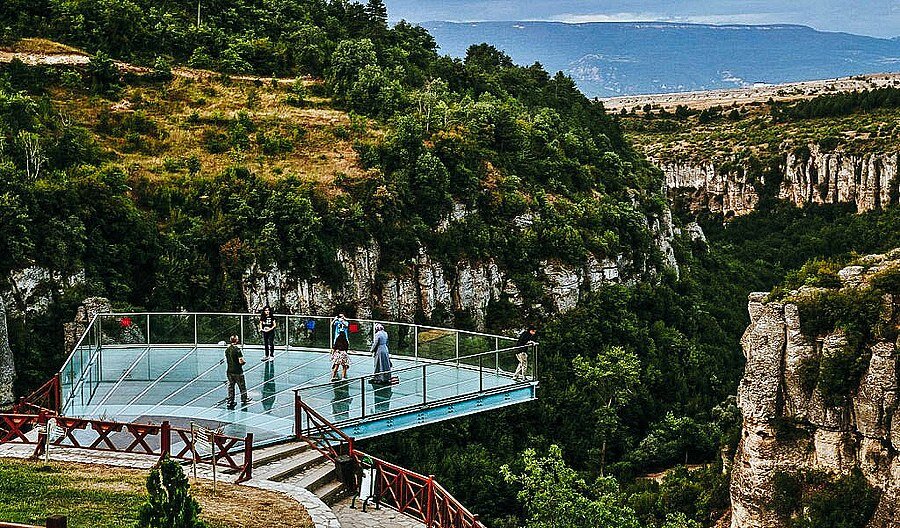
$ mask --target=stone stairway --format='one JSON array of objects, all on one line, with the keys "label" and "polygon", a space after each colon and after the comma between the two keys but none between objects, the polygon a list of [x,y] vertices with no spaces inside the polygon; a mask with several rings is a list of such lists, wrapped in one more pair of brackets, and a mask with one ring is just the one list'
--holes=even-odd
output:
[{"label": "stone stairway", "polygon": [[254,450],[253,475],[254,480],[264,480],[304,488],[312,492],[327,505],[330,506],[349,494],[349,490],[340,482],[335,465],[323,455],[304,442],[293,441],[269,446]]}]

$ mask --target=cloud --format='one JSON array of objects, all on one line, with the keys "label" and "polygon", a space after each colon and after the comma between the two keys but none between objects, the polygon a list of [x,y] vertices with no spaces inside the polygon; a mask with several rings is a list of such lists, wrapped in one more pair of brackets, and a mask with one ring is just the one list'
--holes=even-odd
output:
[{"label": "cloud", "polygon": [[675,15],[652,12],[621,12],[619,13],[589,13],[585,14],[571,13],[562,14],[552,17],[553,21],[571,23],[612,22],[658,22],[679,23],[712,24],[718,25],[727,24],[746,24],[751,25],[785,23],[795,23],[796,13],[743,13],[699,15]]},{"label": "cloud", "polygon": [[615,22],[669,22],[676,21],[670,16],[666,16],[659,13],[643,12],[645,13],[624,12],[619,13],[588,13],[582,14],[568,13],[557,15],[550,18],[554,21],[569,23]]}]

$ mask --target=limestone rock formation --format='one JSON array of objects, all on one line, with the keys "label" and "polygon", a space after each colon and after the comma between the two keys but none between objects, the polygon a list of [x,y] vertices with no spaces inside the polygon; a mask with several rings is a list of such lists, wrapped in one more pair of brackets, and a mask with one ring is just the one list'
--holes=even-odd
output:
[{"label": "limestone rock formation", "polygon": [[13,384],[15,377],[15,368],[13,355],[10,346],[8,336],[5,302],[0,297],[0,409],[3,409],[15,402],[13,390]]},{"label": "limestone rock formation", "polygon": [[[731,494],[732,504],[732,528],[785,528],[789,525],[772,507],[777,473],[817,470],[835,474],[845,474],[858,467],[869,484],[881,491],[881,499],[868,528],[900,527],[900,420],[893,420],[898,407],[898,351],[894,340],[879,338],[865,345],[871,356],[864,374],[846,404],[834,407],[828,404],[816,377],[810,387],[809,366],[840,351],[848,341],[840,330],[811,340],[801,333],[801,317],[797,305],[789,299],[784,302],[766,302],[766,293],[753,293],[749,298],[750,324],[740,341],[747,361],[738,392],[738,403],[743,413],[743,430],[732,468]],[[862,265],[845,268],[840,274],[845,289],[867,284],[873,275],[888,268],[900,268],[900,250],[862,259]],[[886,298],[882,317],[897,317],[893,298]]]},{"label": "limestone rock formation", "polygon": [[[450,270],[437,263],[422,248],[405,273],[382,276],[378,267],[378,245],[373,243],[366,247],[338,253],[338,259],[349,279],[336,288],[315,280],[297,281],[276,266],[265,269],[254,266],[246,272],[243,282],[244,294],[248,306],[252,312],[267,304],[283,307],[294,313],[328,313],[337,305],[355,306],[360,317],[369,317],[376,308],[383,316],[393,320],[412,321],[418,310],[430,317],[436,310],[447,313],[469,310],[479,328],[483,325],[489,303],[504,296],[516,304],[521,304],[521,296],[517,287],[491,258],[483,262],[460,262]],[[549,261],[542,263],[546,295],[554,301],[554,309],[564,311],[574,307],[584,292],[619,281],[628,265],[627,261],[599,261],[591,257],[583,268]]]},{"label": "limestone rock formation", "polygon": [[73,321],[64,324],[64,343],[66,355],[70,353],[84,333],[90,323],[97,314],[102,313],[110,313],[112,310],[110,301],[102,297],[92,297],[84,300],[77,310]]},{"label": "limestone rock formation", "polygon": [[[374,240],[366,245],[350,250],[337,251],[337,261],[345,272],[346,280],[337,286],[318,280],[298,280],[276,266],[265,268],[255,265],[246,270],[243,279],[243,293],[248,307],[252,312],[267,304],[295,313],[318,314],[329,313],[336,306],[353,306],[360,317],[368,317],[376,312],[391,320],[412,321],[417,312],[429,317],[436,313],[470,312],[478,327],[483,327],[489,303],[505,298],[517,305],[522,305],[522,297],[517,287],[492,258],[477,262],[461,261],[450,267],[437,263],[423,247],[402,273],[385,273],[378,268],[382,249]],[[544,286],[543,294],[552,302],[552,306],[542,308],[548,311],[565,311],[571,309],[585,293],[596,289],[605,284],[628,282],[643,274],[658,271],[637,265],[623,257],[601,260],[590,255],[581,267],[553,261],[542,261],[540,276],[536,277]],[[663,264],[678,273],[673,244],[676,235],[670,210],[647,219],[647,225],[662,256]],[[515,221],[521,227],[530,225],[534,218],[524,215]],[[466,214],[463,208],[455,207],[450,219],[458,219]]]},{"label": "limestone rock formation", "polygon": [[[800,206],[807,204],[842,203],[854,203],[860,213],[889,206],[900,185],[897,178],[900,153],[886,153],[855,154],[838,151],[828,152],[811,143],[806,149],[784,153],[781,162],[781,181],[778,192],[778,197]],[[688,162],[665,160],[654,160],[664,173],[669,196],[676,205],[682,205],[695,212],[706,210],[731,216],[749,213],[758,205],[760,197],[757,188],[746,167],[734,166],[733,160],[722,159],[699,162]]]},{"label": "limestone rock formation", "polygon": [[677,207],[685,206],[693,212],[709,211],[715,213],[722,213],[727,216],[746,214],[754,210],[759,201],[759,195],[753,183],[744,172],[735,170],[723,171],[716,163],[710,162],[697,163],[655,160],[656,164],[663,170],[670,202]]},{"label": "limestone rock formation", "polygon": [[14,271],[9,278],[9,290],[4,292],[4,298],[7,302],[7,309],[14,313],[31,315],[45,312],[49,305],[54,294],[59,294],[66,289],[85,283],[85,276],[83,271],[71,276],[65,276],[57,272],[38,266],[30,266],[23,269]]}]

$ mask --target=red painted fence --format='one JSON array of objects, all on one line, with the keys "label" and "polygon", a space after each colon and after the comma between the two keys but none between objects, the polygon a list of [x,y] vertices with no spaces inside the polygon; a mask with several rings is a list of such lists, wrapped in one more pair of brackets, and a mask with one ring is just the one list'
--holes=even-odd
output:
[{"label": "red painted fence", "polygon": [[358,468],[365,462],[375,469],[375,500],[377,504],[385,505],[421,522],[428,528],[486,528],[476,515],[470,512],[431,477],[421,475],[354,449],[353,439],[307,405],[296,394],[295,399],[295,430],[297,437],[307,442],[333,462],[337,462],[340,455],[350,455]]},{"label": "red painted fence", "polygon": [[40,387],[27,397],[22,397],[13,408],[12,412],[18,414],[35,414],[43,412],[59,413],[61,405],[61,394],[60,375],[56,374],[53,378]]},{"label": "red painted fence", "polygon": [[[141,424],[63,417],[45,411],[38,414],[0,414],[0,443],[11,443],[34,444],[35,448],[32,457],[36,458],[44,454],[46,443],[46,425],[51,418],[55,419],[58,432],[51,437],[50,446],[91,450],[157,456],[161,459],[167,455],[174,459],[211,463],[211,458],[200,455],[195,449],[190,430],[170,426],[168,420],[158,424]],[[220,434],[213,434],[209,439],[216,447],[216,465],[225,467],[238,473],[237,483],[252,479],[252,461],[253,433],[248,433],[244,439]],[[180,446],[180,450],[173,450],[173,446]],[[30,434],[37,428],[37,435]]]}]

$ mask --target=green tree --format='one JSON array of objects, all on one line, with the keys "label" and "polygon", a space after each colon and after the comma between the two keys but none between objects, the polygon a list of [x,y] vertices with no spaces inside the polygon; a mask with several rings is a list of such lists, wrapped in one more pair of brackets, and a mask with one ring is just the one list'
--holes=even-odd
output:
[{"label": "green tree", "polygon": [[595,358],[589,359],[579,355],[574,359],[573,364],[576,375],[602,404],[594,410],[597,423],[597,432],[601,438],[600,471],[601,475],[605,472],[607,441],[618,430],[619,424],[618,410],[625,406],[633,397],[635,388],[640,381],[640,361],[636,354],[620,346],[608,346],[603,348]]},{"label": "green tree", "polygon": [[345,101],[351,90],[359,79],[362,71],[368,67],[377,67],[377,58],[374,44],[369,38],[353,40],[346,40],[339,42],[332,56],[331,63],[327,76],[327,81],[332,91],[339,100]]},{"label": "green tree", "polygon": [[190,494],[190,487],[188,481],[180,465],[166,456],[151,472],[147,480],[147,487],[149,495],[148,501],[140,507],[139,518],[139,527],[144,528],[206,528],[206,523],[199,519],[201,509],[198,503]]},{"label": "green tree", "polygon": [[614,479],[601,477],[590,486],[573,470],[565,465],[560,447],[552,444],[546,457],[539,457],[534,449],[526,449],[521,458],[523,469],[521,473],[514,473],[507,464],[500,469],[507,482],[521,486],[517,496],[527,512],[526,528],[637,528],[639,524],[634,511],[622,504],[618,485]]}]

